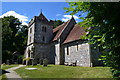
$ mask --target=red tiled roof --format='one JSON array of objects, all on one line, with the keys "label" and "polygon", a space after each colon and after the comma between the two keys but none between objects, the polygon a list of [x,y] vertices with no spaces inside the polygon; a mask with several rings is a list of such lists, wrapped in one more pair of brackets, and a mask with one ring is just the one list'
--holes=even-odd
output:
[{"label": "red tiled roof", "polygon": [[71,20],[68,20],[68,21],[59,26],[54,29],[53,28],[53,33],[56,33],[55,38],[54,36],[53,41],[57,40],[60,36],[62,32],[66,26],[69,22]]},{"label": "red tiled roof", "polygon": [[81,36],[84,35],[85,31],[83,27],[81,27],[77,24],[75,25],[74,26],[72,30],[71,30],[66,39],[64,42],[65,43],[66,43],[80,39]]}]

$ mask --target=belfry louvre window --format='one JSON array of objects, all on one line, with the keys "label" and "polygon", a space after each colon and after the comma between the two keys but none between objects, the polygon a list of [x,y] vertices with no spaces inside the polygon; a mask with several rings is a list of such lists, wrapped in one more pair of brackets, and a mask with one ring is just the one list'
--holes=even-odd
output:
[{"label": "belfry louvre window", "polygon": [[42,26],[42,31],[45,32],[46,32],[46,27],[44,26]]}]

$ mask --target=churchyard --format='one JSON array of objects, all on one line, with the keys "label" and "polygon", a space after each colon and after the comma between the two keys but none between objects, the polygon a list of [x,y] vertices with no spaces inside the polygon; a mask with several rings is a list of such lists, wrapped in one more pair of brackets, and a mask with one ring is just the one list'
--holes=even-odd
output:
[{"label": "churchyard", "polygon": [[[20,68],[16,70],[15,71],[23,78],[112,78],[112,77],[109,67],[87,67],[73,66],[57,65],[48,65],[47,67],[43,67],[43,65],[38,65],[34,66],[27,66]],[[34,70],[29,70],[25,68],[38,68]]]}]

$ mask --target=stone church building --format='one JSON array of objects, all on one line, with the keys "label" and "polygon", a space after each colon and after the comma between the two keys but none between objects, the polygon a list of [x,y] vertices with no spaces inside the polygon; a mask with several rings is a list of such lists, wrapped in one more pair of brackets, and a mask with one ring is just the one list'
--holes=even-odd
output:
[{"label": "stone church building", "polygon": [[96,50],[95,50],[91,47],[94,45],[89,45],[87,42],[87,40],[83,40],[79,38],[86,33],[84,29],[78,25],[73,17],[71,19],[64,23],[53,29],[52,24],[54,24],[52,20],[49,21],[43,14],[42,11],[39,16],[34,16],[34,18],[29,22],[28,27],[28,36],[27,47],[24,55],[25,57],[26,58],[30,58],[30,61],[28,61],[26,60],[26,65],[28,62],[31,64],[41,64],[44,58],[45,60],[45,58],[50,62],[48,63],[53,64],[62,65],[66,63],[69,65],[71,65],[71,63],[76,63],[77,66],[85,66],[90,67],[94,65],[99,65],[100,63],[98,60],[100,54],[98,49]]}]

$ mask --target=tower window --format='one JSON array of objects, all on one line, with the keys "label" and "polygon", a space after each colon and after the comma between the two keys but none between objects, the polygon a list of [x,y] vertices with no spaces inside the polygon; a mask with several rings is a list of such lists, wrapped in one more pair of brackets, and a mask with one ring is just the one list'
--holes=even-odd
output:
[{"label": "tower window", "polygon": [[45,37],[43,36],[42,40],[45,41]]},{"label": "tower window", "polygon": [[44,27],[44,31],[46,32],[46,27]]},{"label": "tower window", "polygon": [[42,28],[42,31],[44,31],[44,25]]},{"label": "tower window", "polygon": [[31,38],[30,36],[29,42],[31,42]]},{"label": "tower window", "polygon": [[46,27],[44,25],[42,28],[43,33],[44,32],[46,32]]},{"label": "tower window", "polygon": [[30,28],[30,33],[32,33],[32,28]]}]

